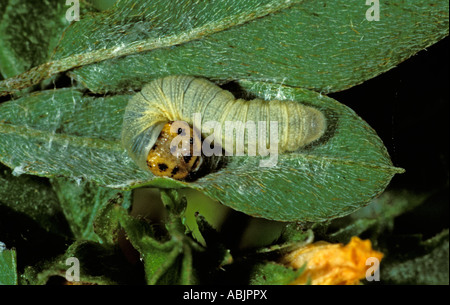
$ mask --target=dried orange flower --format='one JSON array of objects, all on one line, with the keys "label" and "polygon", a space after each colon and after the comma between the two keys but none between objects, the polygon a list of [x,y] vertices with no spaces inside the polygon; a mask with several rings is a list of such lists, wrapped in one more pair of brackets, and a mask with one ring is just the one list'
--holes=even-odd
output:
[{"label": "dried orange flower", "polygon": [[351,285],[358,284],[361,279],[365,278],[367,269],[371,266],[366,266],[366,260],[371,257],[381,260],[383,254],[372,249],[370,240],[362,240],[357,237],[352,237],[351,241],[347,245],[337,244],[333,244],[323,241],[314,243],[298,249],[290,253],[284,257],[282,262],[296,269],[301,268],[306,262],[306,268],[300,277],[291,283],[299,285],[309,283],[316,285]]}]

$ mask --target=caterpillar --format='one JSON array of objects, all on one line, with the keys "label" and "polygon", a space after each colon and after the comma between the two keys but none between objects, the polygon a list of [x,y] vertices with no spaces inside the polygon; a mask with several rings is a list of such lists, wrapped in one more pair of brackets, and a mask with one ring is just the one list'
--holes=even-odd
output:
[{"label": "caterpillar", "polygon": [[[205,131],[193,126],[193,118],[195,114],[201,115],[202,122],[218,122],[218,127],[225,127],[227,122],[258,122],[263,129],[257,141],[269,140],[272,136],[277,136],[277,153],[292,152],[321,138],[326,129],[326,119],[322,112],[316,108],[293,101],[287,101],[254,99],[249,101],[235,98],[232,93],[221,88],[208,80],[191,76],[168,76],[151,81],[129,100],[123,119],[121,140],[123,146],[131,157],[141,169],[148,170],[158,176],[166,176],[180,180],[190,180],[206,164],[204,155],[195,154],[193,147],[197,147],[205,138],[210,136]],[[235,139],[229,139],[237,133],[220,133],[221,139],[214,138],[208,145],[218,142],[223,149],[223,143],[234,143]],[[244,148],[246,153],[250,150],[252,139],[247,134],[244,138]],[[175,147],[172,141],[178,136],[183,137]]]}]

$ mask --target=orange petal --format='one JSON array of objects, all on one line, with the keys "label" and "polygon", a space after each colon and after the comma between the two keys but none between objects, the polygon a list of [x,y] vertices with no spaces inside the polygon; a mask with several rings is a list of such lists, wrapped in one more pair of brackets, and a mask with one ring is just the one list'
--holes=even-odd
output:
[{"label": "orange petal", "polygon": [[326,243],[322,241],[314,243],[298,249],[290,253],[283,258],[283,263],[297,269],[306,264],[306,268],[302,275],[290,284],[305,284],[310,283],[316,285],[347,285],[358,284],[361,279],[365,278],[367,269],[371,266],[366,266],[366,260],[371,257],[381,260],[384,255],[380,252],[373,250],[369,240],[362,240],[357,237],[352,237],[351,241],[347,245]]}]

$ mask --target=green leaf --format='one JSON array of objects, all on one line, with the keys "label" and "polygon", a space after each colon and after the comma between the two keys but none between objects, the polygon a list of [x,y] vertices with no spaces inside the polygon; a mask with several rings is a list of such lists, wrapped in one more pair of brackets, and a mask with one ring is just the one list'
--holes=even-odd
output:
[{"label": "green leaf", "polygon": [[64,28],[70,24],[65,17],[65,12],[69,6],[65,6],[65,1],[53,0],[33,2],[25,0],[8,0],[1,2],[0,7],[0,73],[6,78],[17,75],[33,67],[47,62],[50,58],[52,53],[60,38]]},{"label": "green leaf", "polygon": [[148,224],[133,218],[126,213],[126,211],[118,207],[115,207],[115,217],[119,220],[120,224],[124,229],[128,238],[133,246],[140,254],[144,263],[145,274],[148,284],[155,284],[170,273],[172,265],[177,265],[177,258],[182,255],[183,249],[182,240],[170,239],[166,241],[161,241],[155,238]]},{"label": "green leaf", "polygon": [[122,204],[125,208],[130,206],[129,192],[125,193],[126,198],[122,199],[124,195],[113,189],[99,187],[92,183],[77,183],[60,178],[58,179],[52,179],[52,184],[58,197],[67,220],[76,239],[100,242],[101,240],[98,235],[94,232],[94,221],[102,208],[107,205],[108,201],[120,194],[123,202]]},{"label": "green leaf", "polygon": [[124,0],[116,2],[113,8],[97,15],[98,17],[86,15],[78,22],[73,23],[64,35],[64,43],[60,43],[55,55],[56,60],[34,68],[20,76],[12,78],[0,83],[0,95],[19,89],[25,88],[57,73],[76,67],[126,55],[153,49],[170,46],[201,38],[209,34],[220,31],[232,26],[244,23],[277,11],[291,5],[291,1],[285,0],[281,1],[267,0],[206,2],[197,6],[189,1],[173,1],[170,6],[164,1],[151,1],[153,2]]},{"label": "green leaf", "polygon": [[252,272],[250,282],[251,285],[286,285],[290,283],[300,276],[303,272],[305,268],[301,268],[297,270],[272,262],[265,262],[267,263],[262,263],[255,266]]},{"label": "green leaf", "polygon": [[131,204],[131,192],[126,192],[124,193],[118,193],[113,197],[109,198],[109,199],[106,203],[101,205],[95,215],[93,224],[93,228],[95,233],[100,239],[102,243],[110,244],[112,245],[117,244],[119,239],[120,223],[119,224],[120,219],[116,210],[118,206],[120,206],[125,209],[128,209]]},{"label": "green leaf", "polygon": [[0,108],[0,160],[17,171],[50,177],[61,176],[95,182],[102,186],[125,189],[143,186],[170,187],[188,187],[196,189],[232,208],[253,216],[283,221],[321,221],[346,215],[363,206],[383,191],[394,174],[404,171],[393,167],[385,147],[374,131],[350,109],[332,99],[311,91],[265,83],[241,82],[241,86],[250,93],[266,99],[284,99],[298,101],[317,108],[326,115],[328,123],[327,131],[319,143],[296,152],[277,155],[278,162],[276,167],[259,167],[260,157],[230,157],[225,167],[191,183],[172,180],[168,178],[156,178],[148,172],[140,170],[128,156],[119,143],[120,130],[123,111],[129,96],[122,95],[99,98],[83,96],[77,90],[63,89],[43,92],[3,104]]},{"label": "green leaf", "polygon": [[[151,79],[170,74],[188,74],[223,80],[235,80],[246,79],[256,81],[266,80],[326,92],[340,91],[360,83],[394,67],[414,54],[448,35],[448,2],[423,0],[413,2],[401,0],[383,1],[380,6],[380,21],[370,21],[366,20],[366,12],[370,7],[363,1],[356,4],[344,0],[319,2],[315,1],[233,0],[200,3],[189,1],[155,1],[148,2],[124,0],[117,2],[113,9],[91,16],[85,16],[67,30],[55,54],[57,60],[26,73],[20,78],[10,79],[0,83],[0,91],[8,92],[28,86],[56,73],[77,67],[87,66],[73,72],[74,76],[92,91],[98,93],[140,88]],[[101,61],[105,61],[99,64],[89,65]]]},{"label": "green leaf", "polygon": [[108,9],[112,7],[116,1],[117,0],[93,0],[92,3],[93,6],[100,11]]},{"label": "green leaf", "polygon": [[176,191],[172,190],[168,192],[161,192],[161,198],[168,209],[168,218],[166,221],[167,234],[162,234],[151,225],[145,221],[133,217],[127,214],[126,210],[116,205],[112,206],[112,201],[107,212],[107,217],[113,222],[117,221],[126,233],[127,239],[131,244],[139,253],[144,266],[145,275],[147,284],[192,284],[197,281],[193,267],[193,250],[198,250],[203,251],[203,249],[185,234],[185,228],[182,223],[179,213],[183,212],[186,203],[184,198],[179,195]]},{"label": "green leaf", "polygon": [[18,285],[18,275],[16,269],[16,250],[9,250],[5,249],[5,245],[0,241],[0,285]]},{"label": "green leaf", "polygon": [[258,250],[258,253],[263,253],[278,252],[285,253],[301,247],[305,246],[309,244],[314,240],[314,236],[313,231],[309,230],[304,230],[301,226],[296,223],[289,223],[284,227],[281,235],[279,239],[277,244],[262,248]]},{"label": "green leaf", "polygon": [[63,89],[52,91],[43,91],[27,98],[5,103],[1,107],[1,144],[0,149],[1,161],[13,169],[15,173],[26,172],[32,174],[49,177],[60,176],[69,177],[76,181],[92,180],[103,186],[113,185],[117,187],[132,176],[141,176],[131,164],[116,139],[120,135],[121,117],[128,96],[118,96],[103,98],[82,97],[80,92],[70,89]]},{"label": "green leaf", "polygon": [[389,190],[385,192],[380,196],[372,200],[369,205],[351,214],[344,218],[338,219],[331,223],[328,228],[328,238],[337,242],[348,243],[352,236],[358,236],[367,231],[373,229],[372,238],[375,239],[380,235],[394,228],[394,222],[397,217],[411,210],[425,202],[428,195],[424,194],[418,194],[404,190],[402,191]]},{"label": "green leaf", "polygon": [[142,54],[133,55],[76,69],[70,74],[94,92],[120,91],[126,88],[138,89],[150,80],[164,75],[177,74],[197,75],[220,80],[237,80],[244,79],[256,81],[269,80],[273,82],[310,89],[321,92],[335,92],[351,87],[386,71],[392,68],[419,51],[448,35],[448,2],[440,1],[382,1],[381,6],[381,14],[380,21],[370,22],[365,19],[365,14],[368,7],[364,1],[353,3],[342,1],[304,1],[285,9],[241,25],[234,26],[200,39],[155,50]]}]

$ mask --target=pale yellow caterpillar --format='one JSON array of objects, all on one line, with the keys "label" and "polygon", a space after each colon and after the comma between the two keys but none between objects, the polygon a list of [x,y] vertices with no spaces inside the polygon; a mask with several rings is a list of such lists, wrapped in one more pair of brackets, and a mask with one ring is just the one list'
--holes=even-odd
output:
[{"label": "pale yellow caterpillar", "polygon": [[[173,122],[182,121],[192,126],[194,114],[200,114],[203,122],[214,121],[224,126],[227,121],[251,122],[262,122],[266,130],[266,137],[270,137],[270,122],[278,122],[278,153],[294,151],[317,140],[324,134],[326,127],[326,119],[322,112],[315,108],[292,101],[286,101],[254,99],[249,101],[235,98],[232,93],[221,88],[207,80],[190,76],[170,76],[158,79],[144,86],[142,90],[131,98],[126,108],[122,128],[122,144],[139,167],[159,176],[167,176],[177,179],[187,179],[191,173],[197,171],[202,163],[202,157],[193,155],[192,147],[181,154],[174,154],[170,143],[176,136],[186,132],[193,135],[190,139],[191,146],[205,138],[208,134],[197,135],[192,129],[188,131],[180,128],[171,129]],[[222,144],[229,140],[226,133],[222,133]],[[250,140],[245,137],[245,145]]]}]

